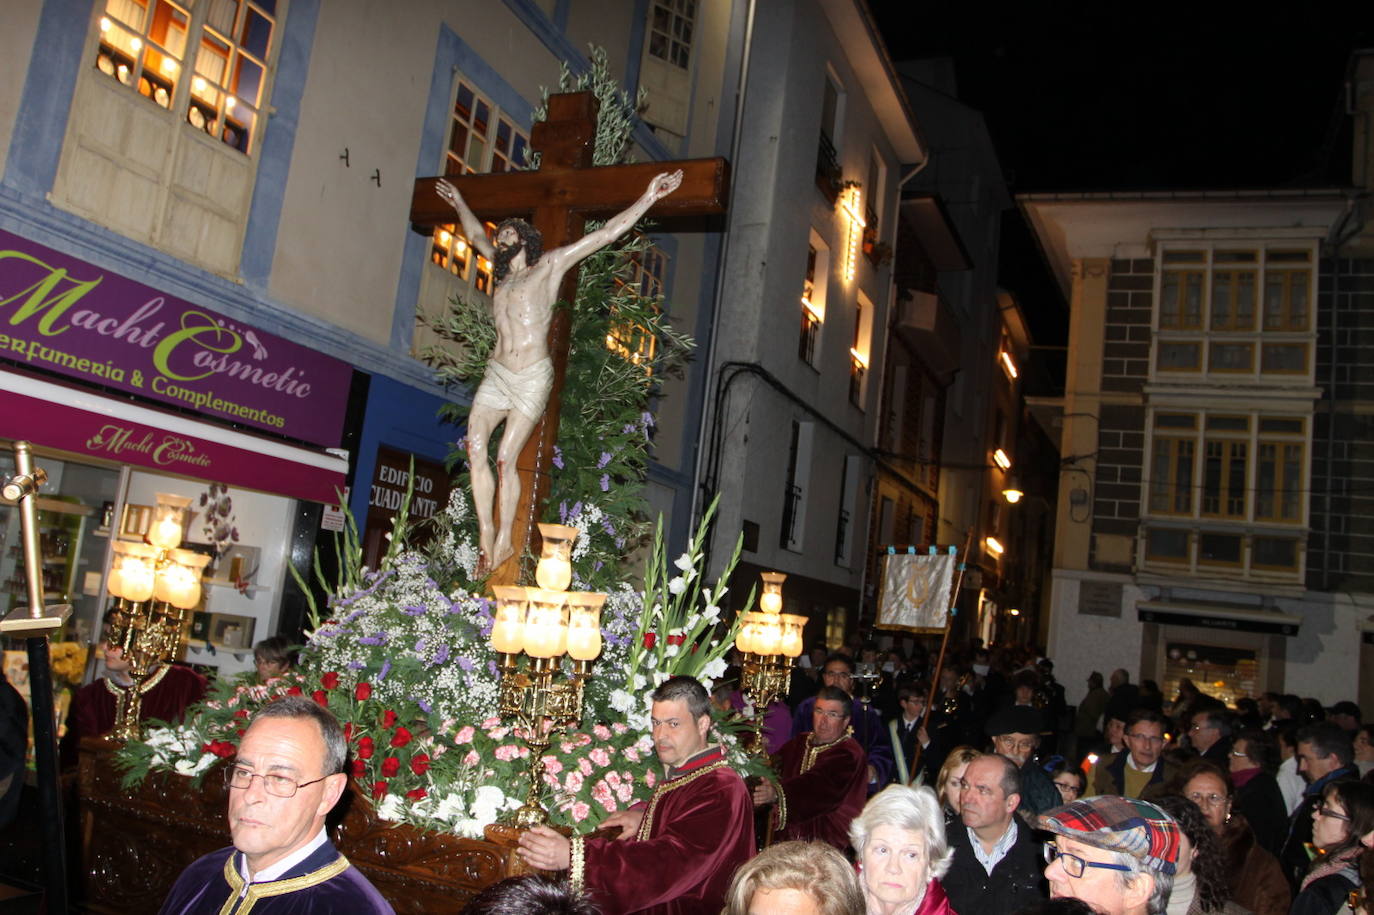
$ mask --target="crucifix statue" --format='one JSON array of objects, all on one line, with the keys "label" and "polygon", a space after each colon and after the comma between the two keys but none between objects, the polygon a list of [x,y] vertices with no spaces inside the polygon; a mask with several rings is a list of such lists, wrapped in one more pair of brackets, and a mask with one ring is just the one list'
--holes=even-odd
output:
[{"label": "crucifix statue", "polygon": [[[652,206],[659,217],[715,215],[724,212],[728,168],[723,158],[595,167],[591,163],[598,105],[590,92],[551,95],[547,120],[534,126],[532,144],[542,155],[540,171],[417,179],[410,219],[420,229],[451,222],[455,209],[469,242],[494,264],[493,310],[498,339],[473,402],[467,432],[473,494],[481,530],[482,572],[494,570],[489,583],[514,583],[519,573],[519,559],[539,517],[549,484],[547,472],[555,442],[569,339],[569,311],[552,307],[557,300],[571,301],[577,284],[572,268],[584,257],[628,231]],[[494,478],[488,458],[489,436],[504,421]],[[494,246],[487,238],[480,219],[501,220]],[[606,226],[583,237],[585,221],[606,218]],[[530,216],[534,231],[522,220]]]}]

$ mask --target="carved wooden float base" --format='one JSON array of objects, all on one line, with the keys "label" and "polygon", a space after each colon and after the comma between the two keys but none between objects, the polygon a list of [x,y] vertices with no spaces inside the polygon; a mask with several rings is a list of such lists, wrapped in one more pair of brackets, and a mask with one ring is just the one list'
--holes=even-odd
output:
[{"label": "carved wooden float base", "polygon": [[[81,860],[70,862],[85,910],[100,913],[156,912],[181,871],[200,856],[231,843],[226,819],[227,789],[213,771],[198,787],[189,778],[156,773],[131,792],[120,787],[121,774],[112,763],[113,742],[87,737],[81,747],[78,795]],[[371,805],[352,783],[329,820],[332,841],[400,913],[459,912],[479,891],[507,876],[528,872],[513,852],[518,831],[505,827],[489,828],[487,840],[473,840],[427,832],[378,820]]]}]

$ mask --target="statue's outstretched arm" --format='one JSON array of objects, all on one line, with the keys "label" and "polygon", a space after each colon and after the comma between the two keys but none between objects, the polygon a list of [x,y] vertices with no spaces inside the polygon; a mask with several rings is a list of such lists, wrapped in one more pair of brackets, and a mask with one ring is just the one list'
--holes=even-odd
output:
[{"label": "statue's outstretched arm", "polygon": [[580,260],[613,241],[632,228],[653,204],[678,188],[683,181],[683,172],[679,170],[672,173],[661,173],[651,180],[645,192],[635,203],[607,221],[601,228],[577,240],[546,255],[560,271],[568,269]]},{"label": "statue's outstretched arm", "polygon": [[489,261],[494,259],[494,247],[488,237],[482,224],[474,215],[455,186],[445,179],[440,179],[436,185],[436,191],[440,197],[453,206],[459,217],[465,235],[469,243]]}]

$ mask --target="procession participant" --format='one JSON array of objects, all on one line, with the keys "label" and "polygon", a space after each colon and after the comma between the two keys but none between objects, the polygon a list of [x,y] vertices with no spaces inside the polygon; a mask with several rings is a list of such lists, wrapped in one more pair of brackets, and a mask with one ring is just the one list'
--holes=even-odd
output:
[{"label": "procession participant", "polygon": [[[97,648],[104,656],[105,675],[82,687],[73,695],[67,729],[60,746],[60,758],[63,769],[76,766],[81,737],[103,735],[114,729],[117,716],[118,691],[134,686],[129,674],[132,664],[125,656],[121,647],[110,642],[111,629],[107,619],[102,629],[102,639]],[[180,721],[187,707],[203,699],[208,688],[205,677],[185,665],[174,663],[156,663],[141,688],[140,721],[155,719],[176,723]]]},{"label": "procession participant", "polygon": [[998,754],[986,754],[967,764],[960,806],[960,818],[947,825],[947,839],[954,856],[942,883],[954,910],[962,915],[996,915],[1029,905],[1045,897],[1040,847],[1028,825],[1015,813],[1020,802],[1020,776],[1016,763]]},{"label": "procession participant", "polygon": [[1148,797],[1154,793],[1162,793],[1167,782],[1175,773],[1175,767],[1162,758],[1165,729],[1164,719],[1158,713],[1138,709],[1127,718],[1124,736],[1127,749],[1099,762],[1094,770],[1092,792],[1096,795],[1115,795],[1131,797]]},{"label": "procession participant", "polygon": [[1039,709],[1023,705],[1013,705],[1002,709],[990,718],[985,728],[995,752],[1013,762],[1018,768],[1020,776],[1020,811],[1023,816],[1032,816],[1061,804],[1063,800],[1045,772],[1037,763],[1035,757],[1043,727],[1043,716]]},{"label": "procession participant", "polygon": [[[867,793],[871,795],[892,781],[894,761],[887,730],[882,724],[881,716],[866,703],[857,698],[851,698],[850,724],[855,739],[863,749],[867,758]],[[822,686],[836,687],[853,697],[855,667],[851,656],[835,652],[825,659],[822,669]],[[793,716],[792,736],[796,737],[810,731],[813,723],[813,708],[816,698],[812,697],[802,701]]]},{"label": "procession participant", "polygon": [[864,750],[853,737],[849,724],[852,706],[849,695],[836,686],[824,686],[813,703],[813,726],[810,732],[793,737],[778,753],[779,779],[777,786],[765,780],[753,789],[753,801],[756,806],[776,805],[772,815],[778,840],[820,840],[842,851],[847,848],[850,822],[862,811],[867,795],[866,760]]},{"label": "procession participant", "polygon": [[727,764],[723,748],[707,744],[711,723],[709,695],[699,681],[682,675],[665,681],[651,695],[652,734],[657,754],[667,773],[646,805],[611,815],[602,827],[623,829],[618,839],[566,837],[545,826],[535,827],[520,836],[518,854],[527,865],[543,871],[569,870],[572,886],[585,892],[604,915],[645,912],[666,915],[717,915],[723,907],[732,872],[754,854],[753,819],[748,790],[740,776]]},{"label": "procession participant", "polygon": [[346,788],[347,776],[342,772],[348,746],[335,716],[307,697],[287,696],[264,707],[254,716],[231,766],[224,770],[228,792],[228,818],[233,845],[207,854],[182,872],[160,910],[167,915],[259,913],[336,913],[370,915],[395,912],[371,883],[328,841],[324,821]]}]

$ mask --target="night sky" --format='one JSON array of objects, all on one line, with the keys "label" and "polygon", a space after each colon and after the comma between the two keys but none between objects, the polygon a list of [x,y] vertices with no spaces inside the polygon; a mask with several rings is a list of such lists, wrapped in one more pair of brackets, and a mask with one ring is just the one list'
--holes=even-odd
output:
[{"label": "night sky", "polygon": [[[961,100],[984,112],[1011,192],[1341,186],[1349,184],[1350,124],[1345,114],[1344,78],[1350,50],[1374,45],[1374,4],[1310,3],[1280,9],[1235,5],[1232,19],[1218,14],[1223,5],[1203,0],[1171,9],[1136,5],[919,3],[914,0],[868,0],[894,60],[948,56],[954,60]],[[1064,343],[1063,299],[1048,278],[1017,212],[1005,222],[1002,283],[1021,296],[1039,343]]]}]

